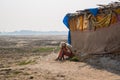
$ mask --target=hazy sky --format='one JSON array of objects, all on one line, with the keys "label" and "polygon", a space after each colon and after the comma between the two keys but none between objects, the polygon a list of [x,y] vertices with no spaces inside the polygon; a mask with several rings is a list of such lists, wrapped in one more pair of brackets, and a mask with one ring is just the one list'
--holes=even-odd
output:
[{"label": "hazy sky", "polygon": [[26,30],[43,31],[66,31],[67,29],[63,23],[62,23],[64,15],[66,14],[71,12],[71,13],[76,11],[77,10],[85,9],[88,8],[92,8],[96,7],[96,4],[105,4],[109,3],[113,1],[119,1],[117,0],[0,0],[0,31],[9,31],[22,30]]}]

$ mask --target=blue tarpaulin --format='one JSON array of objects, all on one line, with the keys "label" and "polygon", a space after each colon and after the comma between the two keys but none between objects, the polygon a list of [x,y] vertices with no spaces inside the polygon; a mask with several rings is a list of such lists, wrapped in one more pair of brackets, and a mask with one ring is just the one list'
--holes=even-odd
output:
[{"label": "blue tarpaulin", "polygon": [[63,20],[64,25],[65,24],[68,29],[69,29],[69,22],[68,24],[69,18],[69,14],[66,14],[66,15]]},{"label": "blue tarpaulin", "polygon": [[71,44],[71,38],[70,29],[68,32],[68,43]]},{"label": "blue tarpaulin", "polygon": [[69,18],[69,14],[66,14],[65,18],[64,16],[63,22],[69,30],[68,33],[68,44],[71,44],[71,36],[69,26],[69,22],[68,24]]},{"label": "blue tarpaulin", "polygon": [[98,12],[98,8],[93,8],[89,9],[90,13],[94,15],[95,16],[96,16]]}]

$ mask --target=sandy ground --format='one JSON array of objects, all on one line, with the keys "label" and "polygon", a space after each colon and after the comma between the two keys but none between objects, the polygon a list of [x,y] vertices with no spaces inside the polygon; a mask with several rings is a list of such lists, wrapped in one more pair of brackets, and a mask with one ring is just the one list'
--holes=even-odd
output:
[{"label": "sandy ground", "polygon": [[[29,54],[24,54],[24,53],[20,51],[19,53],[11,53],[16,51],[13,50],[12,52],[8,53],[8,51],[2,50],[4,48],[2,48],[0,54],[0,80],[120,80],[120,71],[117,72],[117,73],[101,68],[96,68],[89,64],[84,62],[75,62],[66,60],[64,61],[55,61],[56,58],[58,54],[56,53],[58,52],[45,52],[37,54],[31,53],[29,51]],[[22,40],[21,44],[25,43],[24,42],[24,40]],[[48,54],[46,55],[40,55],[42,54]],[[19,45],[17,44],[16,44],[17,46]],[[6,46],[5,46],[3,47],[8,47]],[[4,53],[1,52],[5,51],[4,52]],[[34,42],[36,42],[35,40]],[[19,43],[20,45],[20,42]]]},{"label": "sandy ground", "polygon": [[94,68],[86,63],[82,62],[63,61],[55,61],[55,59],[57,55],[58,54],[52,53],[46,56],[35,56],[23,57],[23,58],[19,60],[23,61],[21,60],[31,60],[35,62],[25,65],[21,65],[15,64],[18,62],[10,63],[10,66],[7,68],[0,68],[0,80],[31,80],[29,79],[34,80],[120,80],[120,75],[118,74],[112,73],[102,69],[98,69]]}]

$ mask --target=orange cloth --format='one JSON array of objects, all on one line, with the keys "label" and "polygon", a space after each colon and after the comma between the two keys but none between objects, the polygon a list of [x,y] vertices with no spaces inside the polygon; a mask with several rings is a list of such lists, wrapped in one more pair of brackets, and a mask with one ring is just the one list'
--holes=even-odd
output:
[{"label": "orange cloth", "polygon": [[113,13],[112,15],[110,24],[118,23],[117,22],[117,16]]},{"label": "orange cloth", "polygon": [[[96,18],[97,22],[101,21],[104,17],[106,15],[103,14],[101,15],[97,15]],[[96,26],[96,28],[100,28],[101,26]],[[103,27],[104,26],[102,26],[102,27]]]},{"label": "orange cloth", "polygon": [[111,13],[109,14],[105,15],[107,14],[103,15],[97,17],[97,21],[95,22],[96,24],[96,28],[108,27],[110,24],[112,14]]},{"label": "orange cloth", "polygon": [[69,21],[70,32],[71,31],[73,31],[73,25],[74,27],[73,23],[73,19],[72,17]]},{"label": "orange cloth", "polygon": [[77,30],[83,31],[83,16],[79,16],[78,19],[79,22],[77,24]]},{"label": "orange cloth", "polygon": [[83,30],[87,29],[89,24],[89,20],[88,20],[86,15],[84,15],[83,27]]},{"label": "orange cloth", "polygon": [[79,28],[79,30],[83,31],[83,16],[80,16],[79,19],[80,23]]},{"label": "orange cloth", "polygon": [[104,18],[104,15],[97,15],[96,18],[98,22]]},{"label": "orange cloth", "polygon": [[76,31],[77,29],[77,18],[75,17],[71,18],[69,21],[70,31]]}]

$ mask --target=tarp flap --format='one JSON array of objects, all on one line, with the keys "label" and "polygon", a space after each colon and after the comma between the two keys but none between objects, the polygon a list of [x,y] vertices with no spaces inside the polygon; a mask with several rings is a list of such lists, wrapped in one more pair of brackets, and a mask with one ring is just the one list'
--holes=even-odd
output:
[{"label": "tarp flap", "polygon": [[68,33],[68,43],[71,44],[71,35],[69,30]]},{"label": "tarp flap", "polygon": [[[71,14],[66,14],[66,15],[63,20],[63,22],[66,26],[68,29],[69,29],[69,22],[68,24],[69,19],[69,15]],[[70,29],[68,33],[68,43],[71,44],[71,40]]]},{"label": "tarp flap", "polygon": [[66,15],[63,20],[64,25],[65,24],[68,29],[69,29],[69,22],[68,24],[69,18],[69,14],[66,14]]},{"label": "tarp flap", "polygon": [[96,16],[98,12],[98,8],[93,8],[89,9],[90,13],[94,15],[95,16]]}]

